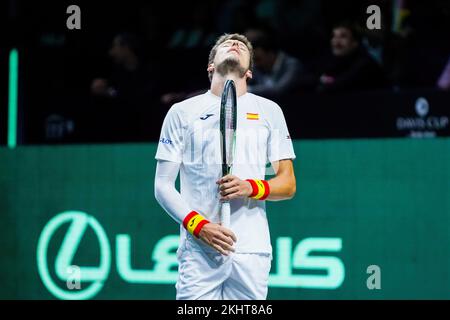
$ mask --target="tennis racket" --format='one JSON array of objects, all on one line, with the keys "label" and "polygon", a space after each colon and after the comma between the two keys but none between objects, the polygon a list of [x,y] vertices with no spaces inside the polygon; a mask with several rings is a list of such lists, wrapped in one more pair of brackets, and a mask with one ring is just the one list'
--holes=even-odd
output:
[{"label": "tennis racket", "polygon": [[[233,80],[227,80],[225,83],[223,92],[221,98],[220,123],[221,141],[222,165],[222,176],[232,173],[232,168],[235,148],[236,136],[237,113],[236,90],[235,85]],[[228,228],[230,225],[230,205],[229,201],[223,201],[221,207],[221,222],[223,226]]]}]

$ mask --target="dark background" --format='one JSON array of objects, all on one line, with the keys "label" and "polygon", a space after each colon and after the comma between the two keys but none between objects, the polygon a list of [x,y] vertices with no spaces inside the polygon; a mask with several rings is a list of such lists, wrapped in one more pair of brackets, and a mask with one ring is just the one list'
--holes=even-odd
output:
[{"label": "dark background", "polygon": [[[430,115],[449,117],[450,94],[437,89],[436,82],[450,55],[450,5],[449,1],[403,1],[410,13],[401,26],[408,36],[393,31],[393,9],[398,1],[261,1],[168,1],[152,2],[124,1],[113,2],[89,1],[35,1],[9,0],[0,4],[2,34],[0,46],[0,142],[6,144],[8,58],[11,47],[18,48],[20,62],[19,79],[19,144],[44,144],[153,141],[157,140],[164,115],[170,106],[162,103],[160,98],[163,93],[207,89],[209,85],[206,70],[208,54],[215,39],[223,33],[243,32],[249,28],[263,27],[275,33],[283,50],[300,59],[306,67],[307,73],[314,74],[330,56],[329,44],[332,26],[339,21],[348,20],[362,25],[363,35],[370,43],[383,47],[383,69],[389,81],[387,88],[326,95],[302,89],[276,100],[283,108],[293,138],[301,139],[357,137],[408,137],[411,132],[399,130],[396,126],[397,117],[418,117],[414,110],[415,100],[424,96],[430,104]],[[132,111],[125,105],[111,106],[93,98],[89,91],[92,78],[107,76],[112,64],[107,53],[113,38],[118,32],[129,32],[137,35],[141,41],[143,59],[151,72],[152,89],[137,110]],[[367,17],[366,8],[372,4],[380,5],[382,15],[382,29],[377,31],[364,30]],[[73,3],[81,8],[81,30],[68,30],[66,26],[66,8]],[[181,30],[199,32],[201,41],[191,47],[173,44],[174,35]],[[436,136],[448,136],[448,127],[436,132]],[[63,130],[58,134],[50,133],[54,127]]]}]

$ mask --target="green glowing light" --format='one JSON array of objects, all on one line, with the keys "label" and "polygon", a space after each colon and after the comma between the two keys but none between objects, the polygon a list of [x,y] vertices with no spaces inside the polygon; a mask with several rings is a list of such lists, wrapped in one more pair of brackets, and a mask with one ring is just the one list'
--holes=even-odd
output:
[{"label": "green glowing light", "polygon": [[8,117],[8,134],[7,143],[9,148],[15,148],[17,143],[17,113],[18,91],[18,53],[17,49],[13,49],[10,51],[9,62],[9,86]]}]

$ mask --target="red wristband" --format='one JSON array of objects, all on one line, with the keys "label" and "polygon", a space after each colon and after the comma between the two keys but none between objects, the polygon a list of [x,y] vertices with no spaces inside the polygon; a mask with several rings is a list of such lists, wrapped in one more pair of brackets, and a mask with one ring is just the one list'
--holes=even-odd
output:
[{"label": "red wristband", "polygon": [[270,187],[267,181],[265,180],[260,180],[249,179],[245,180],[247,181],[251,184],[252,188],[252,193],[248,196],[257,200],[264,200],[269,196],[270,192]]},{"label": "red wristband", "polygon": [[258,193],[258,187],[254,180],[252,179],[248,179],[245,181],[247,181],[251,184],[252,188],[252,192],[249,196],[249,197],[253,197],[257,195]]},{"label": "red wristband", "polygon": [[198,213],[196,211],[192,211],[184,218],[183,223],[183,225],[186,230],[193,235],[198,238],[200,232],[204,225],[210,222]]}]

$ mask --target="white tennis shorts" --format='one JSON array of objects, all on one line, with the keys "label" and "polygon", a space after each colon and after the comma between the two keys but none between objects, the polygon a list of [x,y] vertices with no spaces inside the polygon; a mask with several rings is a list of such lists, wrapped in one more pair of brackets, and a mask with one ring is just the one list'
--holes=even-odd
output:
[{"label": "white tennis shorts", "polygon": [[[259,253],[232,253],[228,256],[222,256],[211,249],[211,251],[205,250],[183,249],[179,248],[177,254],[179,264],[178,273],[178,280],[176,284],[176,300],[265,300],[267,296],[269,274],[271,266],[271,255]],[[223,257],[226,259],[220,263],[215,262],[214,259],[222,259]]]}]

